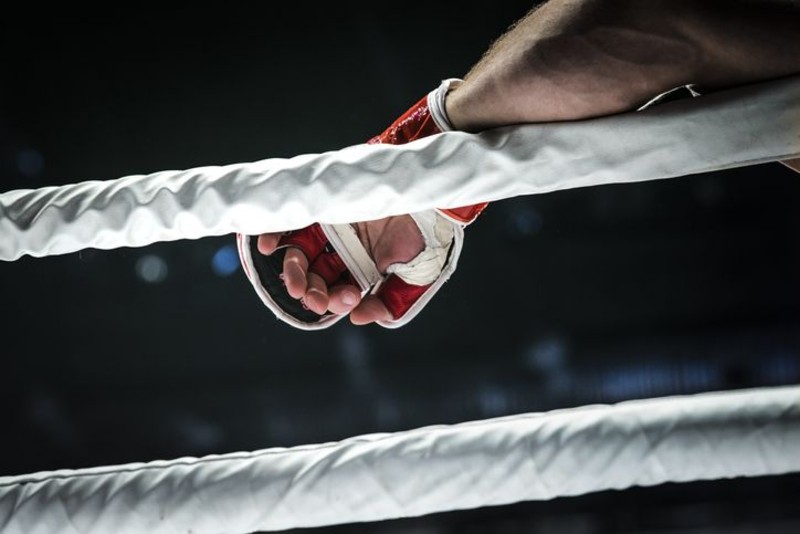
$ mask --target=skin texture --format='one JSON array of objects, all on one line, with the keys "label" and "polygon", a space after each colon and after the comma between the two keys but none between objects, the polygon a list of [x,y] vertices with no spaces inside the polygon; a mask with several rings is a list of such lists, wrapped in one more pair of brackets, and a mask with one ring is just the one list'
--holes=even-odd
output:
[{"label": "skin texture", "polygon": [[[446,111],[455,129],[472,132],[514,124],[583,119],[633,110],[658,94],[680,85],[695,84],[702,93],[800,73],[800,56],[797,52],[800,33],[800,0],[551,0],[534,8],[495,42],[446,99]],[[372,295],[361,300],[358,288],[347,286],[328,287],[318,275],[308,271],[308,261],[298,249],[290,249],[285,256],[284,279],[291,296],[302,300],[312,311],[347,314],[354,325],[392,319],[384,304]],[[408,262],[423,250],[424,243],[414,221],[408,215],[356,223],[358,235],[382,272],[393,262]],[[272,254],[281,236],[266,233],[257,239],[260,253]],[[798,159],[786,164],[800,171]]]},{"label": "skin texture", "polygon": [[[327,310],[337,314],[350,313],[350,319],[353,324],[366,324],[379,320],[390,320],[392,316],[377,297],[368,296],[361,301],[359,289],[353,286],[339,285],[328,288],[324,280],[313,272],[308,272],[308,260],[298,248],[290,248],[287,252],[284,261],[284,278],[289,294],[295,298],[302,299],[309,309],[320,314]],[[410,216],[405,215],[355,224],[357,233],[365,248],[370,252],[380,271],[385,273],[387,267],[393,263],[404,263],[410,261],[423,250],[424,241],[414,220]],[[258,237],[258,248],[260,252],[267,255],[273,252],[280,239],[280,234],[264,234]]]},{"label": "skin texture", "polygon": [[800,34],[800,1],[768,0],[551,0],[531,12],[496,41],[447,101],[449,118],[457,128],[472,131],[518,123],[581,119],[633,110],[654,96],[677,86],[693,83],[703,92],[800,73],[797,39]]},{"label": "skin texture", "polygon": [[781,162],[789,168],[799,173],[800,173],[800,159],[792,159],[794,160],[789,160]]}]

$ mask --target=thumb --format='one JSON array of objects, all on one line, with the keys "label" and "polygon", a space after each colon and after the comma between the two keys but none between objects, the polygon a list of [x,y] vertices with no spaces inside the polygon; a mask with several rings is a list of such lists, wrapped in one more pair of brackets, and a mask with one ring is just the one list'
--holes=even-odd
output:
[{"label": "thumb", "polygon": [[431,284],[421,285],[414,285],[404,281],[397,275],[391,274],[386,279],[375,294],[365,297],[359,305],[351,311],[350,318],[354,324],[366,324],[378,321],[388,322],[393,321],[405,315],[408,311],[430,287]]},{"label": "thumb", "polygon": [[380,321],[391,321],[393,318],[391,313],[384,303],[375,295],[369,295],[364,297],[360,303],[351,311],[349,316],[352,324],[357,325],[364,325]]}]

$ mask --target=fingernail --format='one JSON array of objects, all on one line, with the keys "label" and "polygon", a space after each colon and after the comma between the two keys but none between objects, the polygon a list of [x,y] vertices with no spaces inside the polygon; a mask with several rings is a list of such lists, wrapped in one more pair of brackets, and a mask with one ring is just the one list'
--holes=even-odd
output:
[{"label": "fingernail", "polygon": [[350,292],[343,292],[341,296],[342,303],[347,306],[351,306],[355,304],[356,302],[356,298],[354,294]]}]

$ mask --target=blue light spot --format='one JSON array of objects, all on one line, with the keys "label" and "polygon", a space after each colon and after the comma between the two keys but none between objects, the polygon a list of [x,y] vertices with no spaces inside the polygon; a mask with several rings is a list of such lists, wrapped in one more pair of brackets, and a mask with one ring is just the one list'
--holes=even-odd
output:
[{"label": "blue light spot", "polygon": [[509,411],[510,399],[504,390],[494,385],[486,385],[478,391],[478,401],[481,411],[488,416],[496,416],[505,414]]},{"label": "blue light spot", "polygon": [[508,225],[510,233],[514,236],[524,238],[533,236],[539,232],[543,224],[542,218],[538,211],[530,207],[518,209],[511,213],[508,220]]},{"label": "blue light spot", "polygon": [[762,360],[760,363],[759,369],[762,379],[772,384],[792,384],[800,378],[800,355],[789,351],[783,351]]},{"label": "blue light spot", "polygon": [[719,387],[722,380],[721,371],[717,366],[712,363],[706,362],[685,363],[680,370],[680,379],[682,387],[684,391],[698,391],[707,390]]},{"label": "blue light spot", "polygon": [[564,367],[567,357],[567,351],[566,342],[559,337],[551,336],[536,341],[527,349],[524,355],[524,362],[531,369],[545,373],[551,373],[559,370]]},{"label": "blue light spot", "polygon": [[40,152],[33,149],[22,149],[17,155],[17,168],[20,173],[27,176],[36,176],[44,169],[44,159]]},{"label": "blue light spot", "polygon": [[675,372],[667,366],[659,364],[645,364],[621,367],[606,373],[601,377],[601,390],[604,396],[611,400],[620,400],[645,397],[652,397],[676,391],[677,379]]},{"label": "blue light spot", "polygon": [[223,277],[229,276],[238,270],[240,266],[240,262],[236,248],[232,245],[226,245],[217,250],[212,259],[212,269],[216,275]]},{"label": "blue light spot", "polygon": [[137,261],[135,267],[136,272],[140,279],[151,284],[157,284],[162,282],[167,278],[168,272],[168,267],[164,259],[156,255],[150,254],[141,257]]}]

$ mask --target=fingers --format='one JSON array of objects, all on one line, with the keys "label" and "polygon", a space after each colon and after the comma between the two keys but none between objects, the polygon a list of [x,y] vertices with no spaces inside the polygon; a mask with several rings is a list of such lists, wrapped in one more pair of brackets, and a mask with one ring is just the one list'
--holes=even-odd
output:
[{"label": "fingers", "polygon": [[299,248],[291,247],[287,249],[284,259],[283,268],[284,283],[290,296],[296,299],[303,298],[306,294],[308,287],[307,273],[308,269],[308,260],[303,252]]},{"label": "fingers", "polygon": [[258,250],[261,254],[268,255],[272,254],[277,247],[280,241],[282,234],[278,233],[268,233],[259,235],[257,241],[257,246]]},{"label": "fingers", "polygon": [[328,312],[339,315],[350,314],[351,322],[356,325],[364,325],[380,321],[390,321],[394,318],[380,297],[372,295],[362,298],[360,288],[355,285],[347,283],[340,283],[336,280],[346,269],[337,255],[320,250],[314,252],[314,262],[311,266],[308,258],[301,248],[282,241],[283,233],[268,233],[257,236],[257,248],[261,254],[270,255],[281,245],[289,245],[284,256],[282,278],[288,293],[292,298],[301,300],[305,307],[320,316]]},{"label": "fingers", "polygon": [[[339,284],[329,287],[324,277],[313,271],[305,254],[297,247],[290,246],[286,251],[283,264],[283,280],[288,292],[291,297],[302,301],[307,308],[315,313],[321,315],[328,311],[335,314],[347,314],[361,302],[361,295],[360,290],[356,285],[346,284]],[[267,255],[273,253],[279,244],[282,234],[263,234],[258,237],[257,245],[260,253]],[[335,272],[331,271],[332,267],[328,266],[324,273],[329,277],[338,276]],[[319,261],[315,261],[316,268],[323,268]]]},{"label": "fingers", "polygon": [[[313,312],[321,315],[328,311],[335,314],[347,314],[361,301],[360,289],[354,285],[346,284],[338,284],[330,287],[323,276],[310,270],[308,260],[305,255],[299,248],[291,247],[287,250],[284,260],[284,268],[283,272],[284,280],[289,295],[296,299],[302,299],[305,305]],[[319,262],[315,262],[316,267],[320,267]]]},{"label": "fingers", "polygon": [[376,295],[369,295],[364,297],[359,305],[350,312],[350,320],[355,325],[363,325],[372,323],[378,321],[390,321],[394,318],[385,305]]},{"label": "fingers", "polygon": [[329,304],[328,288],[324,280],[317,274],[311,272],[307,274],[307,288],[305,294],[302,298],[304,303],[310,310],[319,315],[323,315],[328,310]]},{"label": "fingers", "polygon": [[347,284],[340,284],[330,288],[329,293],[329,300],[328,309],[335,314],[346,314],[351,312],[361,301],[361,294],[359,288],[355,286]]}]

